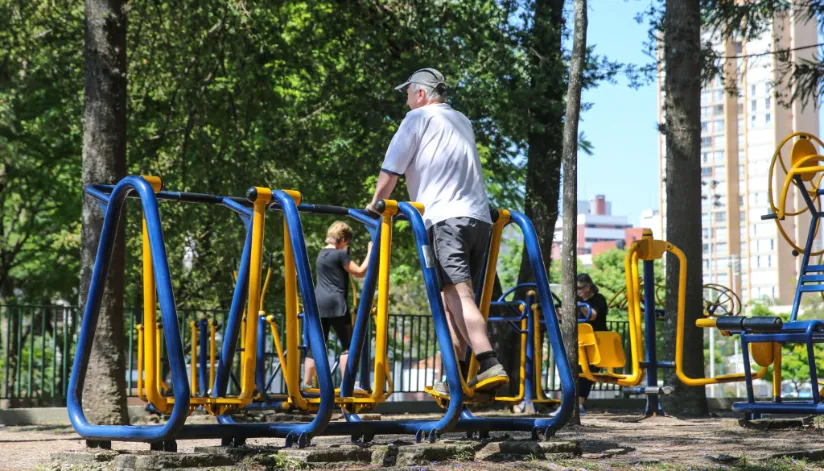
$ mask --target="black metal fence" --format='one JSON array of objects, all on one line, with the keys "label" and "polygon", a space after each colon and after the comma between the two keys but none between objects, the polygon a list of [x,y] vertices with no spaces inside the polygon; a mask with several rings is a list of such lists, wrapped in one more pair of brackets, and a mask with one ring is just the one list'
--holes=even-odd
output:
[{"label": "black metal fence", "polygon": [[[81,312],[77,307],[50,305],[0,305],[0,399],[6,399],[11,406],[40,406],[64,404],[75,348]],[[425,386],[441,379],[444,371],[431,316],[400,314],[392,314],[389,320],[388,354],[393,385],[396,392],[422,392]],[[127,361],[126,380],[129,396],[137,395],[137,326],[142,318],[140,309],[128,309],[125,324]],[[191,323],[204,317],[212,319],[218,324],[217,335],[218,350],[222,340],[221,330],[229,313],[219,310],[178,310],[181,334],[186,353],[190,352]],[[555,372],[555,360],[550,352],[548,339],[544,336],[542,348],[543,388],[548,391],[557,391],[560,385]],[[267,361],[269,393],[286,391],[282,376],[278,371],[276,356],[271,355]],[[630,353],[627,321],[608,322],[610,330],[620,333],[623,340],[625,352]],[[334,362],[341,349],[333,334],[329,345],[330,361]],[[375,347],[375,325],[370,324],[371,352]],[[274,352],[274,342],[269,334],[266,341],[266,352]],[[599,383],[594,389],[615,390],[617,386]],[[278,315],[278,330],[283,336],[284,318]],[[235,358],[235,371],[239,371],[239,353]],[[339,371],[335,370],[335,379],[339,382]]]}]

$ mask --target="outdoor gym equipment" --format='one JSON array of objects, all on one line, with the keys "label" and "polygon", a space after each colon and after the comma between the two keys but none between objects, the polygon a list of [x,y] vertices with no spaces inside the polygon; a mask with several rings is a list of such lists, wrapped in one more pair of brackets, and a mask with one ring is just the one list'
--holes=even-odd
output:
[{"label": "outdoor gym equipment", "polygon": [[[317,412],[320,401],[318,388],[301,388],[300,373],[303,364],[300,352],[306,349],[306,345],[299,345],[300,339],[304,338],[311,344],[308,336],[304,337],[304,329],[300,326],[305,313],[301,313],[297,300],[297,286],[294,279],[294,260],[285,247],[284,260],[284,267],[286,290],[286,305],[284,317],[284,336],[287,346],[282,345],[280,332],[275,317],[261,310],[259,320],[256,381],[259,399],[247,408],[269,408],[285,410],[300,410],[306,412]],[[307,213],[348,217],[363,224],[372,239],[375,248],[380,246],[377,237],[379,220],[364,210],[335,206],[302,204],[297,207],[301,213]],[[389,380],[389,391],[370,392],[361,388],[354,388],[351,397],[343,396],[340,389],[335,390],[334,404],[346,406],[353,411],[371,410],[391,394],[391,380]],[[265,338],[268,334],[272,336],[279,367],[284,377],[287,391],[285,395],[269,395],[267,391],[278,370],[271,372],[267,382],[266,377],[266,358],[270,355],[265,352]],[[357,316],[370,316],[374,285],[365,282]],[[375,259],[378,250],[373,250],[365,280],[374,279],[378,264]],[[368,383],[368,349],[360,359],[364,365],[361,377],[361,384]],[[376,367],[379,363],[388,369],[385,348],[383,354],[376,352]],[[383,311],[378,315],[383,319],[388,319],[388,311]],[[360,309],[360,304],[365,304],[365,310]],[[350,355],[351,360],[356,361],[357,357]],[[388,279],[388,271],[384,276]]]},{"label": "outdoor gym equipment", "polygon": [[[736,326],[739,330],[743,349],[747,391],[747,401],[733,404],[733,410],[746,413],[748,418],[755,418],[765,413],[776,414],[824,414],[824,405],[821,400],[822,392],[815,386],[819,384],[816,365],[815,344],[824,342],[824,323],[820,320],[798,320],[802,294],[807,293],[824,293],[824,267],[821,263],[811,264],[811,257],[820,256],[824,251],[814,249],[821,218],[824,214],[821,209],[821,197],[824,192],[820,184],[824,176],[824,168],[821,164],[824,159],[819,149],[824,147],[821,140],[809,133],[797,132],[789,135],[779,143],[773,156],[770,167],[768,192],[771,212],[761,218],[775,220],[779,232],[792,248],[794,255],[802,255],[796,289],[789,321],[782,323],[779,318],[764,317],[743,319],[744,324]],[[786,344],[803,344],[806,348],[812,393],[811,400],[781,398],[781,347]],[[772,345],[776,363],[773,380],[773,396],[770,402],[756,400],[753,387],[753,379],[746,370],[751,360],[745,346],[755,344]],[[800,216],[808,211],[810,219],[807,239],[803,246],[789,236],[782,223],[787,216]],[[777,162],[785,174],[777,205],[773,191],[773,182]],[[802,199],[804,206],[799,208],[786,202],[791,189],[795,188],[796,202]],[[782,151],[786,144],[791,144],[789,168]],[[752,360],[759,361],[754,351]],[[801,225],[803,219],[796,222]]]},{"label": "outdoor gym equipment", "polygon": [[[441,394],[428,386],[425,391],[435,397],[442,407],[453,407],[457,397],[463,396],[464,402],[460,420],[455,430],[465,432],[469,435],[478,432],[480,436],[488,436],[488,432],[493,430],[512,431],[520,430],[531,431],[535,440],[540,432],[549,438],[560,425],[565,423],[572,411],[574,400],[572,376],[561,339],[557,315],[546,272],[534,228],[530,220],[520,213],[506,210],[493,211],[493,227],[485,261],[486,265],[480,289],[476,290],[476,301],[485,319],[492,322],[511,322],[521,336],[521,353],[519,373],[519,393],[514,396],[495,397],[493,393],[485,393],[480,390],[486,382],[480,382],[472,388],[468,386],[464,377],[459,374],[460,384],[459,390],[450,382],[449,387],[450,395]],[[528,294],[526,301],[514,303],[521,315],[513,318],[503,317],[488,317],[492,303],[492,293],[503,229],[512,222],[519,227],[524,237],[524,244],[536,282],[528,287],[536,290]],[[561,381],[562,389],[559,412],[556,417],[544,419],[524,418],[482,418],[472,415],[467,406],[492,402],[519,403],[529,395],[531,402],[559,402],[554,399],[547,399],[540,388],[540,381],[536,381],[536,366],[540,370],[540,353],[536,356],[535,351],[540,333],[540,317],[539,312],[543,312],[543,321],[549,336],[551,350],[556,359],[556,364]],[[473,354],[470,359],[468,378],[477,374],[479,365]],[[512,307],[504,299],[519,286],[500,297],[496,303]]]},{"label": "outdoor gym equipment", "polygon": [[[176,450],[174,439],[218,438],[237,444],[250,437],[285,437],[289,446],[296,440],[299,446],[307,444],[311,436],[324,428],[330,417],[334,393],[322,339],[322,332],[297,205],[300,199],[299,193],[252,187],[245,199],[195,193],[162,191],[162,183],[158,177],[128,176],[115,185],[90,185],[85,191],[97,199],[105,215],[92,277],[78,340],[76,354],[68,389],[68,412],[75,430],[91,444],[110,448],[111,440],[151,442],[153,449]],[[306,314],[313,351],[317,357],[320,398],[318,413],[312,422],[293,424],[234,424],[226,414],[250,403],[253,397],[257,317],[248,316],[241,361],[241,393],[235,396],[227,396],[226,392],[248,286],[248,312],[258,313],[264,218],[267,206],[279,208],[283,212],[287,227],[285,244],[291,249],[300,283],[301,295],[306,304]],[[246,236],[228,321],[225,328],[224,341],[212,389],[206,397],[192,396],[186,372],[185,357],[178,327],[178,321],[157,200],[226,206],[239,214],[246,228]],[[144,340],[145,396],[155,409],[170,416],[164,425],[131,426],[93,425],[86,420],[82,407],[82,390],[103,294],[103,290],[117,231],[117,225],[126,197],[139,197],[143,213]],[[162,328],[171,375],[173,397],[164,397],[155,372],[158,333]],[[192,407],[202,406],[219,418],[220,425],[184,425]],[[155,310],[159,301],[162,319],[161,329],[157,327]]]},{"label": "outdoor gym equipment", "polygon": [[[664,415],[658,395],[671,393],[671,387],[658,385],[658,368],[674,368],[679,379],[685,384],[693,386],[724,383],[745,380],[745,374],[722,375],[708,378],[690,378],[683,369],[685,307],[687,261],[682,251],[672,243],[654,239],[651,230],[645,228],[642,238],[631,245],[625,255],[626,291],[626,303],[630,338],[630,373],[617,373],[616,369],[625,367],[627,363],[626,355],[619,334],[614,332],[593,332],[591,326],[585,324],[579,325],[579,364],[582,371],[581,376],[595,382],[621,385],[625,393],[647,395],[645,416]],[[655,306],[654,261],[663,257],[668,251],[678,260],[676,352],[674,361],[662,361],[657,358],[656,321],[667,315],[662,309],[644,309],[644,306]],[[700,319],[697,323],[699,327],[706,327],[718,320],[721,325],[727,326],[726,332],[735,331],[730,325],[735,324],[731,316]],[[771,351],[762,352],[763,347],[758,347],[758,362],[762,367],[755,377],[761,377],[766,374],[766,368],[774,361]],[[639,276],[639,261],[643,262],[643,277]],[[645,386],[639,386],[645,373],[647,381]],[[604,368],[603,372],[592,371],[592,367]],[[640,285],[643,279],[643,291]]]}]

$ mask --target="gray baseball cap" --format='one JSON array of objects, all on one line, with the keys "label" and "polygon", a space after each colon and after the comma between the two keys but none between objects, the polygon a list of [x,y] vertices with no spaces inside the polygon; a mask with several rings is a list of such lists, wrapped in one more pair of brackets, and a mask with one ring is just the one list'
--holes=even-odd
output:
[{"label": "gray baseball cap", "polygon": [[445,85],[444,77],[440,72],[433,68],[425,68],[415,71],[407,80],[407,81],[394,88],[399,91],[404,91],[410,84],[415,83],[420,85],[424,85],[435,88],[439,85]]}]

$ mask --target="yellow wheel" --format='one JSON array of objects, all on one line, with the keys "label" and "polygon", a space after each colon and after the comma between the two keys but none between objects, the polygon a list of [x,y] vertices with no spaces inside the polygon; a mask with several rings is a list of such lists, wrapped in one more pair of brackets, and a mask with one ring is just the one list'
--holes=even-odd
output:
[{"label": "yellow wheel", "polygon": [[722,285],[714,284],[704,284],[704,317],[736,316],[740,315],[742,308],[740,298],[729,288]]},{"label": "yellow wheel", "polygon": [[[780,142],[772,158],[769,170],[768,195],[771,213],[784,217],[801,215],[809,209],[806,205],[796,211],[789,211],[785,210],[787,196],[791,185],[797,185],[797,191],[805,191],[820,209],[820,201],[817,194],[824,173],[816,178],[816,170],[824,159],[824,156],[820,155],[820,149],[824,148],[824,142],[812,134],[801,132],[797,132],[789,135]],[[780,216],[775,218],[778,231],[791,247],[800,255],[805,250],[791,238],[783,227]],[[777,200],[773,189],[773,182],[776,170],[776,163],[778,163],[784,175],[784,181],[779,198]],[[798,183],[793,179],[787,178],[792,170],[800,170],[808,168],[808,172],[798,173],[801,178],[803,187],[798,189]],[[792,143],[789,166],[785,161],[782,150],[788,143]],[[824,250],[820,250],[809,254],[814,256],[823,254]],[[817,236],[818,230],[817,225],[814,236]]]}]

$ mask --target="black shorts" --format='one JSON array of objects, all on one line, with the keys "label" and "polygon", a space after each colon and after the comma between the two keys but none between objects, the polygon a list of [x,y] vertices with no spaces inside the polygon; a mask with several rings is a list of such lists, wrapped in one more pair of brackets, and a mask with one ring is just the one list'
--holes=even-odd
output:
[{"label": "black shorts", "polygon": [[441,287],[466,281],[471,280],[473,290],[478,290],[477,285],[482,277],[486,261],[485,257],[491,234],[491,224],[477,219],[466,217],[457,217],[438,222],[432,225],[429,230],[429,237],[434,250],[435,262]]},{"label": "black shorts", "polygon": [[[348,354],[351,342],[352,328],[351,318],[348,314],[344,316],[325,318],[321,318],[325,347],[328,342],[330,332],[333,328],[341,344],[342,350],[341,354]],[[307,358],[313,358],[308,333],[308,331],[305,337],[305,342],[307,346]]]}]

